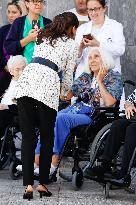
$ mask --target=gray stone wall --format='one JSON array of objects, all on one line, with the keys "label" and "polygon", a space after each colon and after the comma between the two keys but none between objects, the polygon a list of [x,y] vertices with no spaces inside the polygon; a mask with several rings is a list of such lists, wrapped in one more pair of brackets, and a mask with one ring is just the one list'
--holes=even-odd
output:
[{"label": "gray stone wall", "polygon": [[[126,79],[130,79],[136,82],[136,22],[135,18],[136,14],[136,0],[109,0],[109,8],[108,13],[110,17],[122,23],[124,27],[124,32],[126,40],[126,51],[124,55],[121,60],[122,62],[122,68],[123,78]],[[74,1],[72,0],[56,0],[50,1],[52,0],[46,0],[46,6],[43,15],[52,19],[55,15],[59,13],[74,7]],[[0,0],[0,25],[1,25],[6,22],[6,20],[5,11],[8,0]],[[133,88],[129,86],[126,91],[127,91],[126,94],[130,93]],[[2,6],[2,11],[1,9]]]},{"label": "gray stone wall", "polygon": [[[43,14],[45,16],[52,19],[53,17],[59,13],[67,10],[74,7],[74,1],[72,0],[56,0],[50,1],[52,0],[46,0],[46,4]],[[5,13],[7,2],[11,1],[9,0],[0,0],[0,25],[1,25],[6,22],[6,17]]]},{"label": "gray stone wall", "polygon": [[[124,28],[124,33],[126,40],[126,50],[124,55],[122,58],[122,70],[124,79],[129,79],[134,81],[135,83],[136,81],[136,1],[134,0],[110,0],[110,4],[109,13],[110,17],[117,20],[123,24]],[[128,95],[134,88],[131,86],[126,86],[126,95]]]}]

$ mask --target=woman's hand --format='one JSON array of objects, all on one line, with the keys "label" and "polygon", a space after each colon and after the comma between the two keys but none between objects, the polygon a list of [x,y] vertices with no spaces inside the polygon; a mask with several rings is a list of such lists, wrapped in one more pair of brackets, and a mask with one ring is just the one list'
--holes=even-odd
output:
[{"label": "woman's hand", "polygon": [[9,109],[8,105],[2,104],[0,104],[0,110],[2,110]]},{"label": "woman's hand", "polygon": [[94,37],[92,38],[94,39],[90,40],[86,38],[83,38],[83,41],[84,47],[90,46],[95,47],[99,47],[100,45],[99,41],[97,41]]},{"label": "woman's hand", "polygon": [[99,83],[101,83],[107,74],[108,70],[107,72],[107,69],[101,68],[98,73],[96,79],[99,85]]},{"label": "woman's hand", "polygon": [[24,38],[20,40],[20,45],[21,43],[22,48],[26,46],[28,44],[33,41],[34,42],[35,42],[38,34],[38,31],[35,29],[31,29],[28,35],[29,36],[27,36]]},{"label": "woman's hand", "polygon": [[132,118],[130,117],[135,115],[134,114],[136,111],[136,110],[135,106],[131,103],[130,102],[126,102],[125,105],[125,114],[127,119],[128,119]]},{"label": "woman's hand", "polygon": [[66,96],[64,96],[60,95],[60,99],[63,101],[67,101],[71,100],[71,99],[73,96],[73,94],[71,90],[69,91],[68,92]]},{"label": "woman's hand", "polygon": [[84,43],[83,38],[80,43],[79,50],[78,58],[79,57],[80,58],[84,49],[85,48],[86,48],[85,44]]},{"label": "woman's hand", "polygon": [[36,41],[37,35],[38,35],[38,31],[35,29],[31,29],[28,35],[28,37],[31,43],[31,41]]}]

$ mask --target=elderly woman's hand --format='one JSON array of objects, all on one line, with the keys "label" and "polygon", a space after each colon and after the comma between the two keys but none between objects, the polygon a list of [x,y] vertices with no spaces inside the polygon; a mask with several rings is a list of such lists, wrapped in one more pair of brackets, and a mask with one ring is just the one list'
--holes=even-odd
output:
[{"label": "elderly woman's hand", "polygon": [[101,68],[98,73],[96,79],[99,85],[99,82],[102,82],[105,77],[106,76],[108,71],[106,69],[102,68]]},{"label": "elderly woman's hand", "polygon": [[128,119],[132,118],[130,117],[135,115],[134,114],[136,111],[136,110],[135,106],[131,103],[130,102],[126,102],[125,105],[125,114],[127,119]]},{"label": "elderly woman's hand", "polygon": [[86,38],[83,38],[83,41],[84,47],[90,46],[95,47],[99,47],[100,45],[99,41],[97,40],[93,37],[93,38],[94,39],[90,40]]}]

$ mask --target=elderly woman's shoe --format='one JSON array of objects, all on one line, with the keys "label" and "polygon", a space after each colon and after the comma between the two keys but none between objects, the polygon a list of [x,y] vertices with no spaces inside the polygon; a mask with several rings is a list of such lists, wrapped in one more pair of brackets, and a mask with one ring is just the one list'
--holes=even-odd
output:
[{"label": "elderly woman's shoe", "polygon": [[[37,186],[37,191],[39,192],[40,196],[41,199],[44,195],[46,197],[50,197],[52,194],[47,188],[44,184],[40,184],[38,188]],[[40,186],[42,186],[42,190],[41,187]]]}]

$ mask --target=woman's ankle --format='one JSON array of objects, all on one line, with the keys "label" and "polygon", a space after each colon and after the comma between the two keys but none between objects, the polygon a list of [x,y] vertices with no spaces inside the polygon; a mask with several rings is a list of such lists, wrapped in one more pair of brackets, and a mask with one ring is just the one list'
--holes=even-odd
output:
[{"label": "woman's ankle", "polygon": [[27,186],[26,190],[32,192],[33,190],[33,189],[32,185],[27,185]]},{"label": "woman's ankle", "polygon": [[59,160],[59,155],[54,154],[52,157],[52,164],[51,162],[52,166],[57,167]]}]

